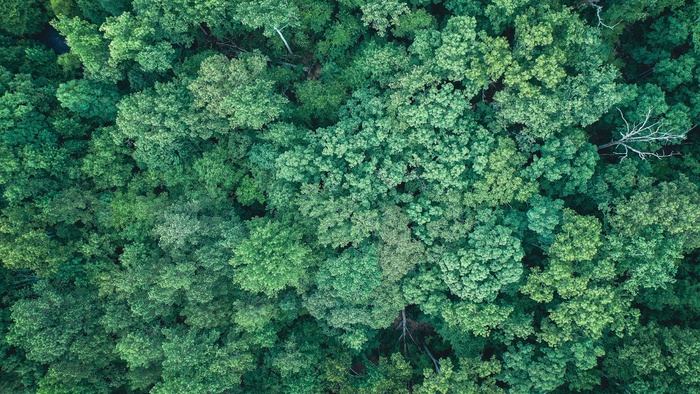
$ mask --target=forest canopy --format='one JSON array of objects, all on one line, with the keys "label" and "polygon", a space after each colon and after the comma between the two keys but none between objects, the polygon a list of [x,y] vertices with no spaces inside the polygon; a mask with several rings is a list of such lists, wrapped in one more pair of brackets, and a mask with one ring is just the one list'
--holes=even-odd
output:
[{"label": "forest canopy", "polygon": [[4,0],[0,6],[0,393],[152,393],[156,394],[243,393],[700,393],[700,138],[695,128],[700,122],[700,3],[690,0]]}]

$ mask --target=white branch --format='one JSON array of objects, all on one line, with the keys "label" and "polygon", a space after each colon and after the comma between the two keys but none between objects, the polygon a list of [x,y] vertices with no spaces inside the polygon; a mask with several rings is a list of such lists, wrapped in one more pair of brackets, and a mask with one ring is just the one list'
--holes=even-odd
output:
[{"label": "white branch", "polygon": [[630,124],[620,109],[617,108],[625,124],[625,130],[620,132],[620,138],[605,144],[598,146],[598,150],[614,147],[614,154],[620,156],[622,160],[628,157],[629,152],[636,153],[643,161],[648,157],[653,157],[660,158],[673,156],[679,154],[678,152],[662,153],[657,153],[653,151],[648,151],[636,146],[636,144],[653,144],[666,145],[678,142],[687,138],[687,134],[693,127],[678,133],[676,129],[662,130],[664,123],[663,119],[658,120],[650,124],[652,109],[649,109],[643,121],[639,124],[636,123]]},{"label": "white branch", "polygon": [[595,8],[596,8],[596,16],[598,20],[598,25],[595,27],[599,27],[602,26],[608,28],[612,30],[613,29],[623,21],[621,20],[614,25],[612,26],[605,24],[602,19],[600,15],[603,9],[603,7],[597,4],[600,0],[584,0],[583,4],[588,4]]},{"label": "white branch", "polygon": [[405,312],[405,309],[401,311],[401,321],[397,323],[396,328],[397,330],[400,329],[402,330],[402,334],[399,338],[399,341],[403,340],[404,349],[404,353],[408,355],[408,350],[407,346],[406,337],[410,337],[414,344],[419,347],[419,353],[420,351],[420,347],[416,340],[413,337],[407,325],[407,320]]},{"label": "white branch", "polygon": [[440,373],[440,369],[438,361],[435,358],[432,354],[427,346],[427,344],[424,344],[424,348],[434,364],[434,367],[437,375],[438,374]]},{"label": "white branch", "polygon": [[281,30],[276,27],[273,27],[273,28],[278,34],[284,43],[290,55],[293,55],[293,53],[288,43],[282,33]]}]

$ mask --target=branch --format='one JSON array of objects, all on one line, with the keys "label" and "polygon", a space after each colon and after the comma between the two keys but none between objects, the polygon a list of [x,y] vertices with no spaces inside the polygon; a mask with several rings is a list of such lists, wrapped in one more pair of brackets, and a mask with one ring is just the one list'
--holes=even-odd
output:
[{"label": "branch", "polygon": [[427,344],[424,344],[424,348],[434,364],[435,370],[438,375],[440,372],[439,364],[438,362],[432,354],[427,346]]},{"label": "branch", "polygon": [[278,28],[273,26],[273,28],[278,34],[284,43],[290,55],[293,55],[293,53],[288,43],[285,38],[281,32]]},{"label": "branch", "polygon": [[620,131],[620,138],[605,144],[598,146],[598,150],[614,147],[613,154],[620,156],[622,161],[626,158],[630,152],[635,153],[643,160],[649,157],[663,158],[678,155],[678,152],[660,153],[653,151],[644,150],[634,145],[638,144],[654,144],[667,145],[687,138],[687,134],[693,127],[681,132],[677,132],[675,128],[668,130],[662,130],[664,123],[663,118],[651,124],[651,117],[652,109],[649,109],[644,119],[640,124],[634,123],[630,125],[629,121],[625,117],[621,110],[617,108],[625,124],[625,131]]},{"label": "branch", "polygon": [[408,355],[408,349],[406,339],[407,336],[410,337],[414,344],[419,347],[417,348],[420,353],[420,346],[416,340],[415,340],[407,326],[407,320],[405,312],[405,309],[401,311],[401,320],[396,325],[395,329],[397,330],[401,329],[402,333],[398,341],[403,340],[404,349],[404,353]]},{"label": "branch", "polygon": [[597,4],[599,0],[587,0],[584,2],[595,8],[596,8],[596,16],[598,20],[598,25],[595,27],[599,27],[602,26],[608,28],[612,30],[613,29],[623,21],[621,20],[614,25],[610,26],[604,23],[600,15],[603,9],[603,7]]}]

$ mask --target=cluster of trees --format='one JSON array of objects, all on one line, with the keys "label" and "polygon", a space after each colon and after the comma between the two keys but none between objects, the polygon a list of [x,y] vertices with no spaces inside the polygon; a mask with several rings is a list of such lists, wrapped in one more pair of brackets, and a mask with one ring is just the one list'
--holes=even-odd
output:
[{"label": "cluster of trees", "polygon": [[[692,127],[700,122],[700,3],[690,0],[171,0],[3,0],[0,13],[0,393],[528,393],[593,391],[603,393],[700,392],[700,142]],[[38,39],[49,24],[64,36],[71,51],[58,55]]]}]

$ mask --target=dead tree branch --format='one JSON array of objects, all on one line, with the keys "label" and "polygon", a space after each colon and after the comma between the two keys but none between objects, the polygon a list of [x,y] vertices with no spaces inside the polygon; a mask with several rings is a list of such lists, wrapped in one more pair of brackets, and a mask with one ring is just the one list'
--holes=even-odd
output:
[{"label": "dead tree branch", "polygon": [[612,30],[613,29],[623,21],[621,20],[619,21],[615,24],[611,26],[604,23],[600,15],[603,9],[602,5],[598,5],[599,0],[585,0],[579,5],[583,5],[587,4],[595,8],[596,10],[596,17],[598,20],[598,25],[595,27],[600,27],[602,26],[608,28]]},{"label": "dead tree branch", "polygon": [[284,43],[284,44],[290,55],[293,55],[293,53],[287,41],[283,35],[281,31],[281,30],[276,27],[273,27],[273,28],[278,34]]},{"label": "dead tree branch", "polygon": [[399,341],[403,340],[404,353],[408,355],[408,349],[406,339],[408,336],[417,347],[420,353],[420,346],[414,338],[411,333],[409,327],[408,329],[406,314],[405,309],[401,311],[401,317],[400,321],[396,325],[396,330],[402,329],[402,333],[400,337],[399,336]]},{"label": "dead tree branch", "polygon": [[624,160],[631,153],[636,153],[643,161],[650,157],[660,158],[673,156],[680,154],[677,152],[661,153],[640,147],[640,145],[649,148],[649,145],[667,145],[679,142],[687,138],[687,134],[693,127],[679,133],[675,128],[666,130],[662,130],[664,123],[663,118],[652,123],[651,115],[652,109],[648,111],[643,122],[630,124],[625,117],[621,110],[617,108],[625,124],[625,130],[620,132],[620,138],[612,140],[611,142],[598,146],[598,150],[614,147],[613,152],[614,155],[620,156],[620,160]]},{"label": "dead tree branch", "polygon": [[426,351],[426,352],[431,359],[434,364],[434,369],[435,367],[436,374],[438,374],[440,373],[440,369],[439,364],[435,357],[432,354],[427,346],[427,344],[424,344],[424,348]]}]

